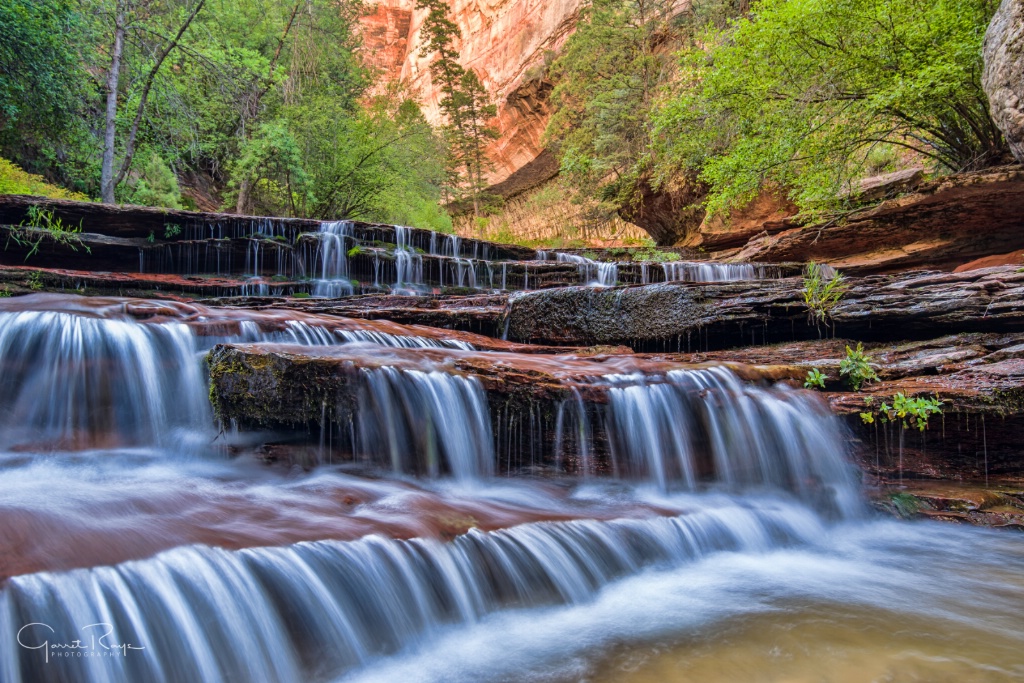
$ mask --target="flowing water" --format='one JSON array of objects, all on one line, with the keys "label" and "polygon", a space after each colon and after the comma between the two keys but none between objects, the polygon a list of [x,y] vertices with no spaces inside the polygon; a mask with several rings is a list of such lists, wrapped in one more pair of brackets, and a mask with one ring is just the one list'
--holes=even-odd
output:
[{"label": "flowing water", "polygon": [[[679,368],[478,351],[482,342],[411,327],[275,311],[221,310],[168,302],[33,295],[0,304],[0,681],[1012,681],[1024,678],[1024,542],[1019,535],[876,519],[865,510],[845,450],[847,434],[812,393],[743,380],[725,367]],[[213,423],[202,357],[215,343],[234,342],[287,343],[360,360],[358,406],[338,443],[321,444],[320,466],[305,471],[229,457],[268,438]],[[458,368],[475,359],[498,365],[561,371],[568,398],[517,413],[489,393],[483,379]],[[502,458],[532,454],[536,442],[557,465],[548,477],[505,479]],[[323,282],[345,281],[340,264],[320,269]],[[344,227],[337,228],[338,254],[344,249]],[[457,240],[443,247],[463,259]],[[512,443],[517,430],[536,434]]]}]

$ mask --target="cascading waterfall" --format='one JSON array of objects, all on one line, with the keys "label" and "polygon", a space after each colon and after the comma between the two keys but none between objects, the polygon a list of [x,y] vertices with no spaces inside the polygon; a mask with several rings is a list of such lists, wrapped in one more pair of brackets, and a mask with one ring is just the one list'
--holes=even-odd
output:
[{"label": "cascading waterfall", "polygon": [[202,368],[196,356],[192,331],[182,323],[142,325],[130,320],[96,318],[55,311],[0,312],[0,387],[0,449],[33,443],[45,449],[90,447],[100,445],[179,444],[183,432],[208,429],[212,425]]},{"label": "cascading waterfall", "polygon": [[666,281],[707,282],[720,282],[750,280],[759,279],[759,274],[756,268],[750,264],[733,264],[702,262],[666,262],[661,264]]},{"label": "cascading waterfall", "polygon": [[396,248],[394,253],[396,269],[396,276],[395,289],[401,289],[410,285],[422,285],[424,281],[423,270],[423,260],[421,255],[417,253],[411,243],[412,228],[395,225],[396,239]]},{"label": "cascading waterfall", "polygon": [[611,287],[616,285],[618,278],[618,264],[613,262],[600,262],[578,255],[558,252],[555,257],[558,262],[572,263],[577,264],[582,282],[594,286]]},{"label": "cascading waterfall", "polygon": [[425,372],[385,367],[362,372],[365,384],[355,422],[356,451],[370,461],[382,461],[397,472],[418,472],[437,477],[443,470],[458,479],[470,479],[492,475],[494,471],[493,437],[486,396],[478,380],[440,372]]},{"label": "cascading waterfall", "polygon": [[718,367],[705,370],[667,372],[664,381],[644,376],[606,376],[611,385],[606,415],[607,431],[613,467],[618,475],[652,480],[664,489],[676,487],[696,491],[700,482],[710,481],[734,490],[765,488],[792,491],[804,500],[839,509],[847,517],[859,508],[859,494],[850,468],[842,457],[844,436],[837,421],[814,396],[780,387],[770,389],[743,382],[727,368]]},{"label": "cascading waterfall", "polygon": [[354,288],[349,276],[347,240],[352,236],[353,223],[348,221],[321,222],[319,233],[320,240],[317,251],[317,259],[320,263],[319,278],[316,282],[312,294],[316,297],[334,298],[354,294]]},{"label": "cascading waterfall", "polygon": [[[591,600],[604,585],[648,567],[672,568],[720,551],[753,552],[811,542],[823,532],[814,516],[798,509],[725,507],[674,517],[604,522],[588,521],[529,524],[489,533],[472,531],[447,543],[421,539],[400,541],[371,536],[358,541],[302,543],[282,548],[256,548],[233,552],[204,547],[177,548],[147,560],[57,574],[44,573],[15,577],[0,593],[0,681],[76,681],[105,683],[252,680],[289,682],[340,674],[422,641],[443,626],[473,624],[495,610],[553,605],[580,605]],[[107,634],[105,642],[124,646],[111,656],[87,660],[63,650],[41,652],[31,647]]]},{"label": "cascading waterfall", "polygon": [[197,334],[183,322],[141,323],[125,316],[99,317],[71,312],[43,311],[0,311],[0,388],[0,450],[28,444],[47,449],[78,449],[99,446],[183,446],[196,440],[209,441],[213,423],[208,398],[208,387],[200,356],[218,343],[287,343],[317,346],[357,343],[396,348],[448,348],[474,350],[469,342],[388,333],[370,329],[334,330],[299,320],[286,320],[282,329],[264,331],[253,321],[241,320],[235,334]]},{"label": "cascading waterfall", "polygon": [[[2,492],[44,479],[56,498],[75,492],[68,506],[51,506],[35,487],[0,499],[0,683],[43,682],[402,680],[601,680],[590,667],[621,675],[637,648],[669,649],[698,640],[701,648],[745,641],[734,622],[759,630],[757,619],[807,615],[816,628],[841,611],[872,616],[847,631],[863,634],[912,613],[921,621],[895,628],[908,633],[921,625],[994,648],[993,633],[1005,639],[1002,670],[983,660],[959,680],[1013,680],[1023,674],[1020,572],[1024,550],[1012,537],[875,521],[863,517],[844,449],[847,434],[813,393],[745,381],[725,367],[576,376],[545,425],[537,404],[515,427],[553,436],[554,449],[587,478],[519,481],[517,508],[510,483],[496,477],[495,416],[481,382],[456,370],[461,353],[430,350],[443,347],[473,350],[465,342],[389,333],[403,328],[334,329],[322,318],[264,313],[211,315],[212,309],[181,304],[108,299],[75,305],[64,299],[27,298],[0,311],[0,455],[4,468],[33,467],[3,481]],[[157,445],[174,452],[171,458],[146,450],[144,466],[173,481],[183,447],[214,436],[199,353],[221,340],[340,346],[375,357],[374,368],[360,370],[360,396],[349,427],[355,455],[401,474],[387,483],[365,476],[352,489],[331,487],[347,475],[326,467],[265,480],[274,469],[220,462],[253,486],[206,472],[168,489],[130,470],[143,448],[106,459],[122,446]],[[61,516],[89,518],[93,525],[60,527],[98,548],[99,560],[21,566],[5,557],[10,548],[42,546]],[[113,536],[159,536],[164,545],[107,557]],[[373,514],[377,535],[329,536],[320,525],[345,518],[356,528]],[[441,512],[426,503],[428,485],[452,495]],[[911,668],[882,672],[877,678],[935,680]],[[421,526],[393,525],[397,515],[433,517]],[[763,628],[767,639],[749,648],[775,652],[777,633]],[[305,543],[273,534],[290,525],[303,529]],[[186,542],[167,530],[178,524],[198,525]],[[260,528],[264,533],[230,545],[239,528]],[[958,652],[933,658],[946,667],[969,659]],[[426,350],[391,352],[397,365],[388,368],[381,346]],[[96,452],[50,455],[85,444]],[[406,473],[444,478],[415,483]],[[601,461],[617,478],[596,476]],[[224,524],[225,510],[238,514],[236,525]],[[88,485],[74,478],[88,469]]]}]

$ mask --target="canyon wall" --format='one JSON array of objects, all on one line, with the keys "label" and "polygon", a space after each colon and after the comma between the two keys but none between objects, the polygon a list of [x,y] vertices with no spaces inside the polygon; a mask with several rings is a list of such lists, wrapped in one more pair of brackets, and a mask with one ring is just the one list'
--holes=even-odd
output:
[{"label": "canyon wall", "polygon": [[[493,184],[500,183],[538,157],[543,150],[540,141],[549,116],[548,97],[553,85],[542,77],[546,55],[550,59],[574,29],[583,0],[450,0],[450,14],[463,33],[459,47],[462,65],[476,72],[499,110],[495,124],[501,135],[487,148],[493,167],[487,179]],[[422,51],[421,26],[427,12],[415,9],[415,0],[383,0],[363,19],[365,52],[370,63],[381,70],[385,80],[403,82],[420,103],[427,118],[433,123],[440,123],[440,92],[431,81],[429,66],[432,56]]]}]

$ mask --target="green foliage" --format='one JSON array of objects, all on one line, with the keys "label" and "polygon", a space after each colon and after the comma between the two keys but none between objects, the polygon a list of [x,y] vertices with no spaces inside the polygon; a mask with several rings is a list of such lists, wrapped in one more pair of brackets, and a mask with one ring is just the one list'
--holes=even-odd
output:
[{"label": "green foliage", "polygon": [[347,254],[348,258],[354,258],[362,253],[362,249],[358,244],[348,250]]},{"label": "green foliage", "polygon": [[63,188],[47,183],[42,176],[27,173],[15,164],[0,156],[0,194],[12,194],[41,196],[60,199],[69,199],[81,201],[88,201],[88,197],[83,194],[69,191]]},{"label": "green foliage", "polygon": [[[878,414],[881,423],[898,422],[904,429],[913,428],[923,431],[927,428],[929,418],[933,415],[942,413],[941,400],[936,397],[907,397],[904,393],[900,392],[893,396],[891,405],[884,402],[880,405]],[[873,423],[876,415],[874,411],[860,413],[861,419],[867,424]]]},{"label": "green foliage", "polygon": [[804,383],[805,388],[812,388],[825,389],[825,383],[829,378],[818,370],[817,368],[812,368],[808,373]]},{"label": "green foliage", "polygon": [[631,261],[636,262],[642,262],[646,261],[659,263],[672,262],[682,259],[677,252],[659,250],[649,246],[632,252]]},{"label": "green foliage", "polygon": [[178,225],[170,223],[166,223],[164,227],[164,239],[171,239],[181,234],[182,228]]},{"label": "green foliage", "polygon": [[7,285],[4,285],[0,290],[0,298],[4,298],[11,297],[12,293]]},{"label": "green foliage", "polygon": [[80,246],[88,253],[92,253],[90,248],[82,243],[80,236],[82,231],[81,225],[73,226],[67,225],[50,210],[42,209],[37,205],[33,205],[28,208],[27,220],[22,222],[18,228],[11,228],[8,233],[8,240],[5,246],[5,250],[9,247],[11,240],[20,246],[30,249],[23,260],[27,261],[38,252],[40,246],[45,239],[57,244],[64,245],[76,252]]},{"label": "green foliage", "polygon": [[840,375],[850,388],[854,391],[859,391],[865,382],[878,381],[878,376],[870,364],[871,358],[864,353],[863,344],[858,342],[856,349],[846,346],[846,357],[840,361]]},{"label": "green foliage", "polygon": [[29,288],[33,291],[40,291],[44,288],[45,284],[43,281],[42,274],[38,271],[34,271],[28,276],[27,283]]},{"label": "green foliage", "polygon": [[803,292],[804,303],[808,310],[809,320],[815,324],[823,324],[827,326],[831,318],[833,310],[838,306],[846,292],[847,286],[843,275],[839,272],[811,261],[807,266],[805,272]]},{"label": "green foliage", "polygon": [[63,0],[4,0],[0,5],[0,141],[0,155],[16,160],[23,167],[70,185],[81,185],[81,161],[86,149],[81,143],[89,135],[83,119],[92,83],[82,55],[77,51],[84,47],[87,22],[78,10],[84,5]]},{"label": "green foliage", "polygon": [[671,21],[676,3],[666,0],[593,0],[583,11],[575,32],[566,43],[559,57],[550,66],[550,77],[556,84],[551,97],[554,112],[545,131],[545,140],[556,150],[562,170],[579,188],[611,205],[625,206],[633,203],[636,188],[649,166],[650,140],[650,114],[659,90],[671,74],[671,54],[658,48],[674,31]]},{"label": "green foliage", "polygon": [[1006,143],[989,117],[987,100],[980,84],[982,39],[997,3],[993,0],[761,0],[752,5],[750,13],[721,31],[709,31],[701,44],[683,51],[678,92],[655,117],[669,167],[697,169],[711,190],[706,205],[713,214],[748,203],[765,186],[791,188],[790,195],[805,211],[833,208],[839,195],[870,165],[870,156],[879,145],[901,146],[945,169],[962,170],[1000,163],[1006,156]]},{"label": "green foliage", "polygon": [[154,150],[137,154],[137,160],[142,161],[142,166],[137,175],[122,186],[121,198],[128,203],[146,206],[154,206],[178,209],[183,208],[182,199],[176,175],[163,159]]},{"label": "green foliage", "polygon": [[[451,231],[451,220],[439,206],[447,153],[443,138],[427,124],[417,105],[394,87],[368,95],[375,74],[363,62],[357,21],[365,9],[360,0],[208,0],[154,78],[138,130],[138,150],[117,195],[120,201],[176,208],[184,206],[177,178],[198,177],[200,186],[224,197],[234,210],[240,201],[248,212],[321,218],[352,218],[403,223]],[[126,9],[129,15],[118,98],[116,158],[120,160],[154,57],[177,30],[196,0],[77,0],[10,0],[0,11],[0,151],[26,168],[96,195],[99,191],[99,152],[103,147],[104,78],[109,68],[115,9]]]}]

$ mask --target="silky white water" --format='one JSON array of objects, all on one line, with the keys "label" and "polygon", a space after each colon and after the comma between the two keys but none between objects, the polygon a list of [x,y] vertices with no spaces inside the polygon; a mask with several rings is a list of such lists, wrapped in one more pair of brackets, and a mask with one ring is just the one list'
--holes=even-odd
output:
[{"label": "silky white water", "polygon": [[[582,463],[581,475],[507,480],[497,475],[500,410],[479,379],[456,372],[445,359],[392,368],[386,353],[438,354],[444,340],[382,331],[330,328],[328,322],[241,314],[211,322],[212,310],[135,300],[39,297],[0,310],[0,681],[638,681],[828,680],[1013,681],[1024,675],[1024,539],[1020,535],[878,520],[866,510],[844,448],[846,434],[812,393],[741,380],[726,368],[594,376],[590,381],[607,389],[607,402],[589,405],[577,390],[553,409],[555,452]],[[304,470],[227,457],[266,438],[215,426],[207,401],[202,351],[225,340],[348,346],[376,363],[360,373],[360,398],[350,424],[354,462]],[[612,472],[590,471],[600,457]]]}]

